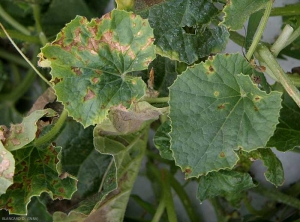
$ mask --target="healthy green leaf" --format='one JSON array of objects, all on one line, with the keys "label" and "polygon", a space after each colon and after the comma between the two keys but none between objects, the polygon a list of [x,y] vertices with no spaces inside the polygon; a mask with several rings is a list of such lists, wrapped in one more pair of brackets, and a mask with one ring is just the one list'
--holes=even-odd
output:
[{"label": "healthy green leaf", "polygon": [[27,206],[30,200],[34,196],[39,196],[43,192],[48,192],[51,198],[60,199],[66,198],[70,199],[72,195],[76,190],[76,181],[70,178],[60,179],[57,170],[57,164],[59,160],[57,157],[60,148],[56,148],[50,145],[47,148],[41,149],[31,146],[12,152],[16,162],[14,179],[14,183],[7,190],[7,192],[0,197],[0,208],[8,210],[10,213],[19,214],[27,214]]},{"label": "healthy green leaf", "polygon": [[145,93],[145,84],[141,78],[129,76],[129,72],[137,71],[146,69],[151,61],[155,58],[155,47],[153,43],[154,40],[152,30],[147,21],[132,13],[116,10],[114,10],[99,19],[93,19],[89,23],[85,17],[78,16],[68,24],[57,36],[56,40],[42,48],[39,65],[45,67],[51,67],[52,80],[59,101],[63,103],[71,116],[85,127],[102,122],[106,116],[110,107],[122,104],[123,106],[128,107],[135,101],[140,99]]},{"label": "healthy green leaf", "polygon": [[[25,222],[29,222],[32,221],[32,218],[38,218],[39,221],[48,222],[53,222],[52,217],[48,211],[46,206],[47,202],[44,202],[43,199],[39,199],[42,197],[32,197],[30,202],[28,205],[28,211],[27,218],[30,218]],[[44,193],[40,196],[45,196],[46,193]]]},{"label": "healthy green leaf", "polygon": [[[41,21],[43,29],[44,33],[45,31],[46,36],[53,36],[57,34],[65,25],[67,23],[68,23],[77,15],[86,16],[84,17],[91,18],[92,14],[90,10],[87,6],[87,3],[83,0],[62,0],[64,1],[56,0],[52,0],[47,11],[41,16]],[[97,16],[101,16],[102,15],[98,12]]]},{"label": "healthy green leaf", "polygon": [[33,140],[36,138],[37,126],[37,122],[41,117],[46,116],[50,117],[56,115],[55,111],[51,109],[47,109],[43,110],[37,110],[33,112],[28,116],[23,119],[22,123],[18,124],[12,125],[9,131],[4,132],[5,134],[4,145],[7,150],[16,150],[21,148],[28,144]]},{"label": "healthy green leaf", "polygon": [[212,172],[207,175],[200,178],[199,186],[198,187],[197,198],[202,202],[203,200],[221,195],[221,196],[225,196],[231,193],[240,193],[241,191],[249,189],[256,186],[253,182],[251,176],[247,173],[232,171],[222,170],[218,172]]},{"label": "healthy green leaf", "polygon": [[219,24],[223,24],[231,30],[238,30],[242,28],[244,24],[251,14],[263,8],[269,0],[229,0],[223,10],[225,14],[223,21]]},{"label": "healthy green leaf", "polygon": [[283,96],[283,100],[282,105],[283,107],[280,112],[279,123],[276,127],[276,129],[273,136],[272,136],[268,142],[267,146],[270,147],[275,147],[277,150],[282,151],[286,151],[291,150],[296,147],[300,147],[300,125],[298,121],[294,121],[299,119],[300,117],[300,109],[291,97],[286,93],[284,93]]},{"label": "healthy green leaf", "polygon": [[172,130],[170,134],[171,138],[171,147],[176,164],[185,172],[187,177],[197,177],[202,174],[227,168],[232,168],[238,160],[238,158],[234,150],[243,149],[241,150],[251,151],[261,147],[265,147],[266,143],[273,134],[278,121],[281,98],[280,100],[281,93],[277,92],[272,92],[268,94],[260,90],[254,85],[249,77],[242,74],[250,75],[253,71],[251,67],[244,57],[238,54],[231,54],[221,55],[210,57],[205,63],[201,63],[189,68],[180,76],[170,88],[170,115]]},{"label": "healthy green leaf", "polygon": [[217,8],[208,0],[173,0],[169,1],[165,1],[162,3],[148,7],[148,5],[144,5],[146,8],[136,12],[149,20],[150,24],[154,31],[156,49],[157,53],[168,58],[185,62],[190,64],[201,58],[213,53],[222,51],[225,47],[228,40],[229,34],[227,30],[224,26],[213,28],[209,28],[208,25],[211,21],[218,13]]},{"label": "healthy green leaf", "polygon": [[[0,142],[0,195],[1,195],[6,192],[7,188],[12,184],[13,184],[13,178],[15,170],[15,160],[13,156],[9,151],[5,149],[1,141]],[[1,129],[0,131],[0,138],[1,136]]]},{"label": "healthy green leaf", "polygon": [[149,66],[149,68],[153,68],[154,72],[154,89],[158,91],[160,97],[168,96],[169,95],[169,91],[168,87],[170,87],[173,83],[177,77],[176,66],[176,61],[173,61],[166,57],[163,57],[159,55],[158,54],[156,58]]},{"label": "healthy green leaf", "polygon": [[171,125],[170,121],[165,121],[157,130],[154,139],[154,143],[157,149],[158,149],[161,156],[163,158],[170,160],[174,160],[173,155],[172,157],[172,152],[170,148],[170,138],[169,134],[171,131]]},{"label": "healthy green leaf", "polygon": [[255,150],[249,153],[245,152],[243,152],[243,156],[244,155],[252,160],[252,161],[258,159],[262,160],[264,164],[267,168],[267,170],[264,174],[266,179],[270,182],[276,186],[280,186],[283,184],[284,180],[284,172],[281,161],[277,158],[277,156],[273,153],[271,149],[265,148],[260,148],[262,149]]}]

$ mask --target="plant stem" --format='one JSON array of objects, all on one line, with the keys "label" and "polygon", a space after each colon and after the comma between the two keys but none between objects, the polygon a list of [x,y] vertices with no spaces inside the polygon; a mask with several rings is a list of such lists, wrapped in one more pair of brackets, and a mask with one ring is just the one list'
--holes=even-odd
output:
[{"label": "plant stem", "polygon": [[260,41],[266,26],[267,22],[269,18],[273,3],[273,0],[271,0],[267,3],[265,11],[260,24],[258,28],[257,32],[254,37],[253,41],[246,55],[246,58],[250,61],[252,57],[254,52],[255,52],[257,46]]},{"label": "plant stem", "polygon": [[33,70],[31,69],[29,69],[25,77],[17,87],[17,88],[11,91],[11,93],[5,94],[0,94],[0,101],[9,101],[13,102],[17,101],[20,97],[24,95],[27,90],[29,89],[32,84],[32,83],[35,79],[36,75],[35,75]]},{"label": "plant stem", "polygon": [[14,63],[23,67],[26,68],[30,67],[23,59],[18,56],[15,55],[4,50],[0,49],[0,58],[2,58]]},{"label": "plant stem", "polygon": [[263,196],[284,204],[291,206],[297,209],[300,209],[300,200],[296,198],[289,195],[287,195],[275,189],[271,189],[265,188],[261,186],[257,186],[259,187],[253,188],[253,191],[262,195]]},{"label": "plant stem", "polygon": [[277,7],[272,9],[270,16],[285,16],[300,15],[300,5],[299,3],[297,4],[292,4],[282,7]]},{"label": "plant stem", "polygon": [[46,45],[48,42],[48,41],[42,29],[42,28],[40,20],[40,8],[38,4],[34,4],[32,5],[34,17],[36,25],[36,27],[39,37],[40,41],[42,45]]},{"label": "plant stem", "polygon": [[288,39],[289,39],[293,32],[293,28],[289,25],[286,25],[277,39],[273,44],[270,49],[270,50],[276,58],[277,57],[280,51],[285,47],[286,47],[286,43]]},{"label": "plant stem", "polygon": [[288,46],[290,44],[297,39],[300,35],[300,25],[291,35],[287,41],[285,43],[284,47]]},{"label": "plant stem", "polygon": [[164,199],[163,197],[159,203],[158,208],[157,206],[156,212],[151,222],[159,222],[161,217],[162,216],[165,209],[165,205],[166,207],[164,200]]},{"label": "plant stem", "polygon": [[267,67],[271,70],[274,75],[282,85],[285,89],[287,93],[291,96],[298,106],[300,107],[300,94],[298,90],[289,78],[282,69],[278,63],[276,59],[270,51],[265,45],[261,44],[257,46],[257,53],[261,60],[266,63]]},{"label": "plant stem", "polygon": [[228,221],[228,219],[225,214],[225,212],[223,208],[220,204],[217,198],[213,198],[209,199],[210,202],[214,208],[217,218],[219,222],[224,222]]},{"label": "plant stem", "polygon": [[48,143],[51,142],[60,131],[60,130],[64,124],[68,116],[68,112],[64,109],[60,116],[58,120],[50,131],[43,136],[39,138],[36,139],[33,144],[35,147],[39,147],[40,146]]},{"label": "plant stem", "polygon": [[[22,41],[26,41],[25,42],[37,44],[40,43],[39,37],[38,39],[36,36],[29,36],[19,32],[15,30],[7,30],[7,31],[12,38],[15,39]],[[0,32],[0,37],[4,38],[5,37],[6,39],[6,35],[4,33]]]},{"label": "plant stem", "polygon": [[171,190],[171,188],[169,180],[169,175],[164,168],[163,170],[162,168],[161,174],[163,187],[163,191],[164,201],[166,205],[166,209],[169,221],[176,222],[177,222],[177,218],[175,209],[172,195]]},{"label": "plant stem", "polygon": [[199,217],[194,210],[194,209],[190,200],[189,197],[184,189],[184,185],[183,187],[173,176],[168,173],[169,175],[170,183],[172,187],[180,199],[188,215],[191,222],[200,222]]},{"label": "plant stem", "polygon": [[18,47],[11,38],[6,31],[2,24],[3,23],[0,23],[0,27],[1,27],[8,38],[13,45],[16,49],[21,55],[25,60],[31,67],[40,77],[42,79],[51,87],[52,87],[52,84],[38,71],[35,67],[28,59]]},{"label": "plant stem", "polygon": [[244,46],[245,42],[245,37],[238,33],[234,31],[230,31],[230,39],[237,44],[242,47]]},{"label": "plant stem", "polygon": [[30,35],[30,33],[24,26],[19,23],[12,17],[7,13],[6,12],[1,5],[0,3],[0,16],[7,22],[17,30],[24,34],[28,36]]},{"label": "plant stem", "polygon": [[247,194],[247,192],[244,196],[243,201],[246,207],[249,212],[250,213],[255,215],[262,216],[262,213],[258,210],[257,210],[252,206]]},{"label": "plant stem", "polygon": [[151,98],[147,98],[149,97],[145,98],[144,97],[144,101],[148,102],[149,103],[168,103],[170,98],[168,97]]}]

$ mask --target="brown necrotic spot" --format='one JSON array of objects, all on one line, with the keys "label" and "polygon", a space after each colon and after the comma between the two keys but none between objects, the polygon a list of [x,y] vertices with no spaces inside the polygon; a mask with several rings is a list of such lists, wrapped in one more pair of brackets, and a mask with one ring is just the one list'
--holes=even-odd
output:
[{"label": "brown necrotic spot", "polygon": [[12,138],[11,141],[13,144],[14,145],[20,145],[21,144],[20,140],[16,138]]},{"label": "brown necrotic spot", "polygon": [[221,152],[220,155],[221,158],[224,158],[225,157],[225,153],[223,152]]},{"label": "brown necrotic spot", "polygon": [[136,15],[132,13],[130,17],[133,19],[137,18],[136,17]]},{"label": "brown necrotic spot", "polygon": [[71,70],[78,76],[82,75],[81,69],[78,67],[71,67]]},{"label": "brown necrotic spot", "polygon": [[254,106],[254,110],[257,111],[258,111],[258,107],[256,106]]},{"label": "brown necrotic spot", "polygon": [[211,54],[208,58],[209,60],[213,60],[214,58],[213,54],[212,56]]},{"label": "brown necrotic spot", "polygon": [[209,70],[210,72],[214,72],[214,70],[213,66],[209,66]]},{"label": "brown necrotic spot", "polygon": [[225,105],[226,105],[224,102],[222,105],[221,103],[218,107],[217,106],[218,110],[222,110],[225,109]]},{"label": "brown necrotic spot", "polygon": [[84,98],[84,101],[87,101],[92,99],[95,98],[96,95],[95,94],[92,90],[88,89],[87,93]]},{"label": "brown necrotic spot", "polygon": [[190,174],[192,171],[190,167],[188,167],[183,171],[187,174]]},{"label": "brown necrotic spot", "polygon": [[99,78],[98,77],[94,77],[93,79],[92,77],[92,81],[95,85],[96,84],[99,82]]},{"label": "brown necrotic spot", "polygon": [[64,79],[62,78],[58,78],[56,77],[52,80],[50,81],[53,82],[55,84],[56,84],[62,81]]},{"label": "brown necrotic spot", "polygon": [[262,97],[261,97],[257,95],[256,95],[253,100],[255,102],[259,102],[260,101]]}]

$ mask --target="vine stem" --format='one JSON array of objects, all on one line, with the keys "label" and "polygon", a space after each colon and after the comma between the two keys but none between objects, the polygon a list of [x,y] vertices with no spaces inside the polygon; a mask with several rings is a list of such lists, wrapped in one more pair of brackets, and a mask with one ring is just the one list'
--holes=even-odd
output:
[{"label": "vine stem", "polygon": [[287,46],[286,44],[287,40],[288,39],[289,39],[292,34],[294,30],[290,25],[286,25],[277,39],[273,44],[270,49],[270,50],[276,58],[277,57],[279,53],[283,48]]},{"label": "vine stem", "polygon": [[34,18],[35,19],[36,27],[39,37],[40,41],[43,44],[41,45],[45,45],[49,42],[48,41],[42,29],[42,28],[40,20],[40,8],[38,4],[34,4],[32,5]]},{"label": "vine stem", "polygon": [[166,209],[169,221],[176,222],[177,222],[177,218],[175,209],[174,204],[174,203],[171,191],[170,181],[169,176],[165,169],[162,169],[161,173],[163,188],[163,192],[164,200],[166,207]]},{"label": "vine stem", "polygon": [[12,44],[24,59],[31,67],[39,76],[44,81],[51,87],[52,87],[52,84],[41,74],[29,60],[23,53],[11,38],[7,32],[1,22],[0,25],[0,26]]},{"label": "vine stem", "polygon": [[290,4],[292,5],[288,5],[283,7],[276,7],[272,9],[270,16],[287,16],[300,15],[300,4]]},{"label": "vine stem", "polygon": [[155,213],[155,214],[151,222],[159,222],[162,215],[166,206],[165,203],[164,198],[162,198],[161,201],[160,201]]},{"label": "vine stem", "polygon": [[291,35],[287,41],[285,43],[284,47],[288,46],[290,44],[297,39],[300,35],[300,25]]},{"label": "vine stem", "polygon": [[0,16],[7,22],[17,30],[24,34],[28,36],[30,36],[30,32],[22,25],[19,23],[5,11],[1,5],[0,3]]},{"label": "vine stem", "polygon": [[292,81],[285,73],[281,67],[278,63],[276,59],[269,49],[265,45],[261,44],[260,43],[257,47],[257,56],[260,61],[264,62],[271,71],[276,78],[282,85],[286,91],[293,99],[300,108],[300,94],[298,90],[295,86]]},{"label": "vine stem", "polygon": [[266,26],[268,20],[270,15],[273,4],[273,0],[271,0],[267,3],[265,11],[260,24],[258,28],[257,32],[254,37],[253,41],[246,55],[246,58],[249,60],[251,60],[253,53],[255,52],[256,48],[260,41]]},{"label": "vine stem", "polygon": [[262,195],[266,197],[276,201],[293,207],[297,209],[300,209],[300,200],[292,196],[288,195],[285,194],[277,190],[273,189],[268,189],[261,186],[259,186],[257,187],[252,189],[253,191]]},{"label": "vine stem", "polygon": [[39,138],[36,139],[33,144],[34,144],[35,147],[38,147],[42,145],[52,141],[55,136],[57,135],[64,124],[68,116],[68,112],[64,109],[60,116],[58,120],[50,131],[43,136]]}]

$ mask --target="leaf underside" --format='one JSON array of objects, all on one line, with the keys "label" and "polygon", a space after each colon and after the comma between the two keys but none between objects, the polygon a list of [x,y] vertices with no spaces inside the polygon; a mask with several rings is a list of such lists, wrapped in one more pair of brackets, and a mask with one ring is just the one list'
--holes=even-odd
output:
[{"label": "leaf underside", "polygon": [[170,115],[172,130],[170,134],[171,138],[171,147],[176,163],[185,172],[187,177],[197,177],[208,172],[233,167],[238,159],[234,150],[242,150],[251,151],[261,147],[265,147],[268,140],[272,135],[278,122],[281,101],[279,92],[274,92],[267,94],[259,89],[254,85],[249,77],[242,74],[250,75],[253,71],[248,62],[239,54],[231,54],[221,55],[211,57],[204,63],[199,64],[187,69],[175,82],[170,88]]}]

